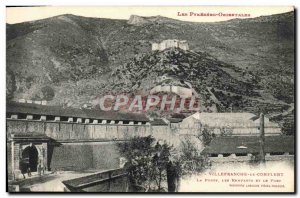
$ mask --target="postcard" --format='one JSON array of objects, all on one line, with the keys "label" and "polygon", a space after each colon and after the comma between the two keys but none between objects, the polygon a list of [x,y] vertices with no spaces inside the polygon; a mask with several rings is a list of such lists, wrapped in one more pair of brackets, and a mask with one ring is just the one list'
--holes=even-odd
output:
[{"label": "postcard", "polygon": [[295,193],[295,133],[295,7],[283,6],[246,7],[206,6],[123,7],[59,6],[21,7],[6,7],[6,148],[7,192],[42,192],[157,193]]}]

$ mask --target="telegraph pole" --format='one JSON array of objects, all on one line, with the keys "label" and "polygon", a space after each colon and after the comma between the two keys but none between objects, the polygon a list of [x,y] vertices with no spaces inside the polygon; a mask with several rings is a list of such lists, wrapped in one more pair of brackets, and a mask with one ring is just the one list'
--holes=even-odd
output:
[{"label": "telegraph pole", "polygon": [[260,147],[260,163],[264,163],[263,164],[265,163],[265,149],[264,147],[265,143],[265,139],[264,124],[264,115],[262,112],[260,115],[260,135],[259,139]]}]

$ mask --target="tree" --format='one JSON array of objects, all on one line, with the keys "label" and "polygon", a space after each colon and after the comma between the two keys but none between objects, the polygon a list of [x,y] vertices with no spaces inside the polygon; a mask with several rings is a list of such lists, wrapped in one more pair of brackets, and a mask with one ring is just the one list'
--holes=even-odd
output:
[{"label": "tree", "polygon": [[291,122],[285,121],[282,125],[282,133],[285,135],[294,135],[295,131],[295,128],[294,121],[289,121]]},{"label": "tree", "polygon": [[233,129],[231,128],[226,128],[222,127],[221,129],[220,127],[220,136],[231,136],[233,132]]},{"label": "tree", "polygon": [[166,171],[167,166],[170,161],[172,147],[164,143],[162,144],[157,141],[151,135],[146,137],[135,137],[127,141],[121,143],[117,143],[119,150],[120,154],[127,159],[127,163],[125,164],[125,168],[127,172],[129,181],[133,191],[136,191],[138,188],[147,191],[164,191],[164,187],[166,183],[167,178]]},{"label": "tree", "polygon": [[52,87],[48,86],[45,86],[41,88],[42,98],[43,100],[47,100],[50,101],[54,98],[55,94],[55,93]]},{"label": "tree", "polygon": [[14,91],[15,92],[17,88],[16,85],[16,81],[14,73],[10,70],[7,69],[6,80],[6,98],[8,101],[12,99],[13,99],[14,95]]},{"label": "tree", "polygon": [[209,164],[208,159],[206,156],[202,155],[198,148],[196,147],[192,141],[187,138],[185,140],[181,142],[181,146],[180,163],[182,167],[181,170],[182,170],[181,174],[184,175],[186,175],[198,173],[204,170]]},{"label": "tree", "polygon": [[207,129],[209,128],[204,127],[198,136],[199,140],[201,137],[204,145],[204,146],[208,146],[215,135],[212,131],[212,130]]}]

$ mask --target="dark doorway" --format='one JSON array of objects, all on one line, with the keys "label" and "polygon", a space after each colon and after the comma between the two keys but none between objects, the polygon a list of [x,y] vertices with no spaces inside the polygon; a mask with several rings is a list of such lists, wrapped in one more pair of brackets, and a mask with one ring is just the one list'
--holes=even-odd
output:
[{"label": "dark doorway", "polygon": [[22,169],[24,170],[30,168],[31,172],[35,172],[37,171],[38,161],[38,152],[35,146],[33,145],[25,148],[22,153],[22,158],[21,160],[22,164],[21,171]]}]

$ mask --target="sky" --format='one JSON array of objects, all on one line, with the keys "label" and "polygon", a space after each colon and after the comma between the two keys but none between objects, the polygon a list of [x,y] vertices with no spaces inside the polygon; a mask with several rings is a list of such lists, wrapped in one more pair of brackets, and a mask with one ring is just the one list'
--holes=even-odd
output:
[{"label": "sky", "polygon": [[[249,7],[242,7],[236,6],[232,7],[224,6],[184,6],[178,7],[174,6],[170,7],[152,7],[148,6],[130,7],[112,7],[106,6],[108,7],[72,6],[49,6],[45,7],[6,7],[6,23],[12,24],[42,19],[64,14],[71,14],[88,17],[120,19],[129,19],[130,15],[149,16],[155,16],[159,15],[184,21],[203,22],[213,22],[229,20],[238,17],[216,16],[190,16],[190,12],[197,13],[207,13],[216,14],[220,13],[227,14],[247,14],[251,18],[265,15],[269,15],[282,13],[291,11],[295,8],[291,6],[273,6],[263,7],[261,6],[257,7],[253,6]],[[189,16],[182,16],[182,13],[185,13]],[[181,13],[179,17],[178,12]]]}]

